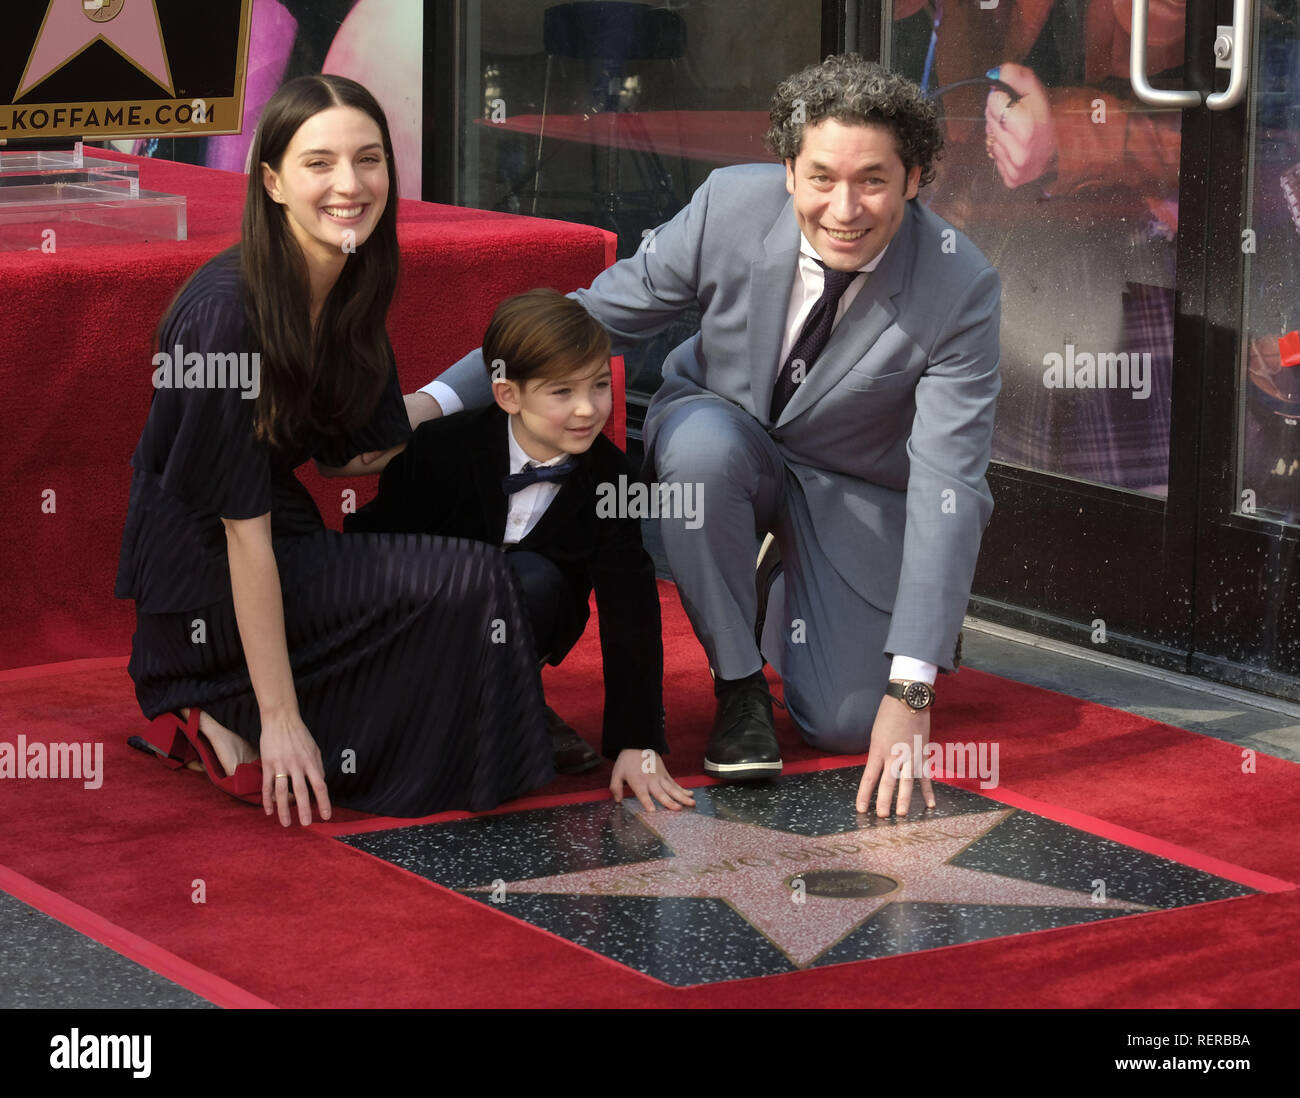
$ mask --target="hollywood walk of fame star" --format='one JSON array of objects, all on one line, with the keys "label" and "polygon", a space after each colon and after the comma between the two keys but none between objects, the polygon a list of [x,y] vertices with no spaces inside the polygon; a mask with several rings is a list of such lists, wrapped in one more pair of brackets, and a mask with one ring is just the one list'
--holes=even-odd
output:
[{"label": "hollywood walk of fame star", "polygon": [[29,90],[61,68],[96,41],[103,41],[170,94],[175,94],[154,0],[50,0],[48,9],[14,98],[19,99]]},{"label": "hollywood walk of fame star", "polygon": [[[1046,886],[993,873],[950,865],[949,861],[1017,810],[1003,809],[944,818],[927,818],[813,837],[688,812],[647,814],[628,804],[646,828],[658,835],[673,852],[673,857],[504,883],[506,892],[576,895],[715,898],[724,901],[798,967],[806,967],[890,903],[926,903],[1089,908],[1106,910],[1151,911],[1153,907],[1114,899],[1096,900],[1091,893]],[[490,892],[492,884],[462,891]]]}]

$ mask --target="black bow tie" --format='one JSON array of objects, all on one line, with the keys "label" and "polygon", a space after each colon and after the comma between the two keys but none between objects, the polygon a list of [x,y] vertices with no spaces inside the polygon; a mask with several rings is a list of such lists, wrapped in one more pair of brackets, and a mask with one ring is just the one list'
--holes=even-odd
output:
[{"label": "black bow tie", "polygon": [[537,482],[560,480],[575,470],[578,466],[577,459],[570,458],[553,466],[540,466],[530,462],[526,463],[521,472],[505,476],[502,483],[503,490],[508,497]]}]

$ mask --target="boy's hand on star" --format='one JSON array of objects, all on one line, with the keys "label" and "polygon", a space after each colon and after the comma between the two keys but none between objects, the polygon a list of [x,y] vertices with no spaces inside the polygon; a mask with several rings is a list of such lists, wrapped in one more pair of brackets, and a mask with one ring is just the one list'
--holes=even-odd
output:
[{"label": "boy's hand on star", "polygon": [[627,748],[620,752],[614,765],[609,788],[616,802],[622,803],[625,783],[647,812],[656,812],[655,800],[671,811],[680,811],[682,807],[694,807],[694,797],[672,779],[658,754],[650,749]]}]

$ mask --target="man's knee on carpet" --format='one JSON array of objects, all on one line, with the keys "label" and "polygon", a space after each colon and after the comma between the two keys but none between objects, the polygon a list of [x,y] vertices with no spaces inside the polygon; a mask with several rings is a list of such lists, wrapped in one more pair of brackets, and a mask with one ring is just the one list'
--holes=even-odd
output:
[{"label": "man's knee on carpet", "polygon": [[785,688],[785,703],[791,717],[805,742],[811,747],[834,754],[860,754],[868,751],[875,715],[883,695],[869,691],[857,691],[845,697],[811,701],[787,684]]}]

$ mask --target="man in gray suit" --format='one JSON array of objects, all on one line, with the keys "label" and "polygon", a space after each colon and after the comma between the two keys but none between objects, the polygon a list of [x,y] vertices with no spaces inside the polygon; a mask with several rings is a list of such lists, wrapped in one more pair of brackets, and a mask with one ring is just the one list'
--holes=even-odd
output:
[{"label": "man in gray suit", "polygon": [[[807,743],[836,753],[870,752],[858,794],[858,810],[866,811],[877,783],[877,814],[907,813],[913,786],[912,745],[927,742],[936,671],[951,669],[991,499],[986,482],[998,380],[999,279],[968,239],[915,201],[942,145],[935,109],[914,84],[848,54],[806,69],[780,84],[773,99],[768,141],[785,165],[746,165],[714,171],[677,216],[652,234],[636,255],[617,263],[574,296],[611,332],[617,354],[694,305],[702,311],[700,332],[670,352],[646,418],[646,449],[659,483],[693,485],[702,495],[702,522],[679,515],[661,518],[665,549],[685,607],[714,672],[717,714],[705,759],[708,772],[731,781],[770,777],[781,770],[763,656],[783,678],[785,705]],[[488,374],[476,351],[408,401],[414,421],[490,400]],[[769,532],[772,538],[755,583],[755,548]],[[922,776],[922,795],[933,806],[930,781]]]}]

